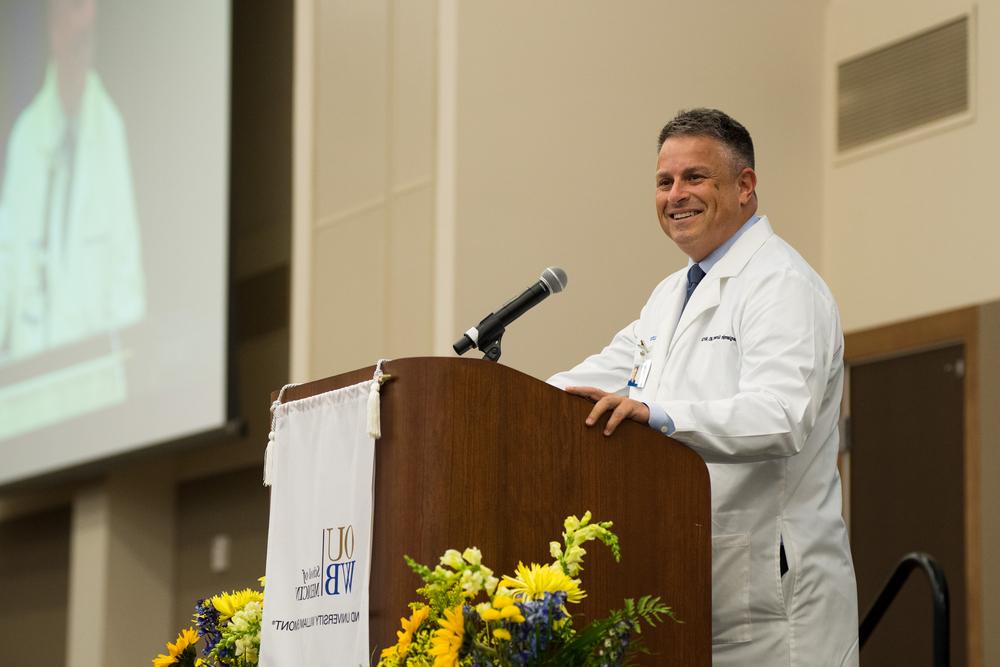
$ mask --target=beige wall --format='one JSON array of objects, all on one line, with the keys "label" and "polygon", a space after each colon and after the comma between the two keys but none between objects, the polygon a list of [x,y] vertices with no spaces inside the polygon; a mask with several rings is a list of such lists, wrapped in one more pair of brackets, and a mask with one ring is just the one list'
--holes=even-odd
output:
[{"label": "beige wall", "polygon": [[826,51],[823,64],[825,87],[823,270],[839,302],[846,329],[857,329],[1000,298],[1000,277],[994,256],[1000,244],[1000,230],[990,199],[996,189],[996,154],[1000,139],[1000,58],[1000,2],[978,2],[974,40],[976,55],[973,73],[974,111],[973,121],[872,152],[861,158],[838,164],[834,153],[833,92],[836,62],[971,11],[974,5],[966,0],[913,0],[875,3],[867,0],[831,0],[825,21]]},{"label": "beige wall", "polygon": [[546,265],[562,265],[570,277],[567,291],[524,317],[505,334],[504,363],[542,378],[600,349],[618,329],[634,319],[654,286],[687,260],[660,231],[653,206],[656,138],[662,126],[678,109],[704,105],[722,108],[744,123],[754,136],[757,149],[761,211],[769,215],[776,228],[812,262],[820,263],[821,163],[819,158],[822,3],[782,0],[759,3],[710,2],[694,3],[518,0],[458,4],[456,188],[456,334],[535,279]]},{"label": "beige wall", "polygon": [[[308,128],[297,128],[312,154],[297,162],[307,192],[301,197],[294,294],[308,301],[297,309],[293,357],[297,380],[370,364],[379,357],[449,353],[450,342],[486,312],[531,282],[545,265],[562,265],[570,275],[570,289],[513,325],[505,342],[504,363],[542,377],[598,348],[637,312],[653,285],[685,260],[657,228],[652,206],[653,143],[659,127],[679,108],[702,104],[722,107],[747,124],[757,140],[761,209],[829,282],[839,300],[847,331],[1000,297],[1000,285],[989,253],[1000,244],[1000,226],[991,224],[983,193],[989,191],[988,151],[999,142],[997,69],[1000,5],[986,2],[975,8],[974,112],[971,121],[887,146],[851,160],[839,160],[833,149],[836,62],[974,9],[964,0],[871,3],[864,0],[779,0],[747,6],[725,2],[678,5],[659,2],[403,2],[357,3],[350,0],[312,0],[304,4],[309,35],[307,83]],[[962,277],[930,267],[962,257]],[[930,193],[940,193],[942,206],[929,210]]]},{"label": "beige wall", "polygon": [[43,667],[66,664],[66,639],[70,512],[68,506],[62,506],[0,522],[0,595],[5,602],[0,609],[0,620],[6,641],[0,642],[0,665],[31,665]]},{"label": "beige wall", "polygon": [[379,358],[426,354],[431,350],[435,177],[434,132],[435,128],[436,2],[319,0],[298,5],[297,18],[308,48],[298,47],[297,100],[310,108],[308,112],[297,111],[299,122],[305,120],[309,126],[296,128],[296,169],[307,181],[296,183],[295,289],[309,295],[306,300],[293,306],[293,317],[299,324],[292,353],[295,378],[319,377],[374,363]]},{"label": "beige wall", "polygon": [[658,2],[487,2],[359,3],[348,0],[314,0],[298,10],[313,46],[299,46],[299,103],[311,105],[312,118],[301,112],[296,166],[310,181],[297,186],[295,293],[310,295],[293,313],[293,365],[298,379],[326,375],[373,363],[377,358],[450,352],[450,344],[485,313],[533,281],[546,265],[561,265],[570,275],[569,290],[511,327],[505,341],[504,363],[542,377],[600,348],[618,328],[632,320],[656,283],[686,260],[659,231],[653,207],[654,142],[660,127],[680,108],[704,105],[723,107],[747,125],[757,141],[761,204],[776,226],[808,259],[819,265],[821,197],[820,122],[822,3],[779,0],[762,7],[723,2],[688,5]]},{"label": "beige wall", "polygon": [[[144,464],[114,471],[104,480],[78,492],[74,499],[70,546],[67,648],[67,667],[126,667],[153,658],[165,632],[170,636],[171,604],[175,554],[174,484],[171,476],[172,466],[149,461]],[[142,600],[143,613],[137,613],[136,601]]]}]

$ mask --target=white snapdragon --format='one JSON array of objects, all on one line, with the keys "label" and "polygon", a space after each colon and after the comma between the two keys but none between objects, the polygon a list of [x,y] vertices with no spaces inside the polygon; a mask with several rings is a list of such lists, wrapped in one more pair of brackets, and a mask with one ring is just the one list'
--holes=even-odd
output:
[{"label": "white snapdragon", "polygon": [[448,549],[442,556],[440,560],[441,565],[451,568],[453,570],[460,570],[464,564],[463,558],[461,553],[454,549]]}]

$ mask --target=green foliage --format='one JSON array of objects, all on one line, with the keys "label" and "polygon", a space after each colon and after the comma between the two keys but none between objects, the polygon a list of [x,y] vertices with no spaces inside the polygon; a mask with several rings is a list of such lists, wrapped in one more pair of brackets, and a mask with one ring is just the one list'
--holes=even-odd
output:
[{"label": "green foliage", "polygon": [[625,600],[623,609],[611,611],[607,618],[595,621],[581,630],[557,652],[543,664],[547,667],[574,665],[593,667],[608,665],[629,665],[634,654],[647,652],[642,645],[640,636],[643,624],[654,627],[662,622],[665,617],[679,623],[671,608],[662,603],[660,597],[644,596],[637,601],[630,598]]},{"label": "green foliage", "polygon": [[[448,656],[448,664],[505,667],[516,664],[534,667],[615,667],[631,664],[636,654],[646,652],[641,641],[643,627],[654,627],[669,619],[680,622],[660,598],[649,596],[625,600],[623,607],[577,631],[566,607],[580,591],[578,578],[588,542],[597,540],[608,547],[617,563],[621,559],[620,544],[610,521],[592,523],[590,511],[581,518],[572,515],[564,520],[563,542],[550,542],[551,565],[519,565],[515,576],[505,577],[498,583],[491,570],[482,565],[479,549],[470,548],[461,553],[450,548],[433,569],[405,556],[406,564],[424,582],[417,592],[427,601],[410,603],[415,616],[401,620],[403,629],[397,646],[384,650],[378,667],[430,667],[436,656]],[[480,593],[485,593],[487,602],[475,604]]]}]

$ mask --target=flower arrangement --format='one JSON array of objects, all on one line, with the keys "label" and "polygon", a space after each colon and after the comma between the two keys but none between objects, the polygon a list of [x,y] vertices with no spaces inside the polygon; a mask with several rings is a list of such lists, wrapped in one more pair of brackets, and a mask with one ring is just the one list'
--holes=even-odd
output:
[{"label": "flower arrangement", "polygon": [[[377,667],[508,667],[512,666],[607,667],[626,665],[631,656],[643,651],[640,636],[643,624],[653,627],[665,617],[680,622],[658,596],[624,600],[624,608],[611,611],[608,616],[577,630],[567,606],[580,602],[586,595],[579,580],[586,543],[596,540],[609,547],[616,562],[620,560],[620,545],[609,521],[592,523],[590,511],[581,518],[572,515],[564,520],[563,542],[550,542],[551,564],[518,564],[513,576],[495,577],[493,571],[482,563],[482,554],[475,546],[460,552],[449,548],[433,570],[407,557],[406,563],[425,583],[417,591],[426,601],[411,603],[411,616],[402,618],[396,644],[382,651]],[[167,652],[152,659],[153,667],[257,667],[264,596],[263,590],[244,589],[199,600],[195,607],[193,627],[182,630],[173,643],[167,643]],[[198,656],[198,642],[204,643]]]},{"label": "flower arrangement", "polygon": [[[159,655],[151,661],[155,667],[255,667],[258,663],[264,594],[262,590],[245,589],[228,593],[224,592],[198,601],[192,618],[197,630],[191,627],[181,631],[174,643],[167,643],[167,653]],[[201,657],[197,653],[197,643],[204,640]],[[260,582],[263,587],[264,582],[262,577]]]},{"label": "flower arrangement", "polygon": [[590,511],[581,518],[572,515],[564,520],[563,543],[550,542],[551,563],[544,565],[519,563],[513,576],[498,578],[482,562],[482,553],[474,546],[461,553],[449,548],[433,570],[407,557],[406,562],[425,584],[417,591],[426,601],[411,603],[411,616],[402,618],[395,645],[382,650],[378,667],[504,667],[516,665],[574,667],[623,665],[642,648],[638,638],[643,623],[653,627],[665,616],[677,621],[671,610],[657,597],[644,596],[637,601],[627,598],[622,609],[610,611],[609,616],[576,630],[566,604],[579,603],[586,595],[579,580],[586,542],[597,540],[609,547],[617,563],[620,559],[619,542],[610,522],[592,523]]}]

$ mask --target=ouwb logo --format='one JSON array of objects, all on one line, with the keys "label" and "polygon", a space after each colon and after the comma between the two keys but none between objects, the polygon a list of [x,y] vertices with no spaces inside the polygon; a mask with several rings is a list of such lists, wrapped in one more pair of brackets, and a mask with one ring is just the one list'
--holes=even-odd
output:
[{"label": "ouwb logo", "polygon": [[[344,593],[351,593],[353,585],[353,578],[356,562],[353,558],[355,546],[355,537],[353,525],[325,529],[324,566],[325,564],[324,591],[326,595],[340,595],[342,586]],[[334,535],[335,530],[337,535],[335,540]]]},{"label": "ouwb logo", "polygon": [[306,569],[302,569],[303,585],[296,587],[295,596],[297,600],[301,601],[321,596],[337,596],[352,593],[354,572],[356,568],[355,549],[356,543],[353,524],[322,529],[322,560],[320,564]]}]

